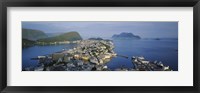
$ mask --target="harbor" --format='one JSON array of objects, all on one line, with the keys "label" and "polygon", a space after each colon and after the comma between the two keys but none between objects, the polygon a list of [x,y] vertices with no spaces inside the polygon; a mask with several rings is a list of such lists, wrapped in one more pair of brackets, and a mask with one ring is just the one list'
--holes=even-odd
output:
[{"label": "harbor", "polygon": [[139,57],[134,57],[133,55],[132,60],[132,61],[135,66],[135,70],[140,71],[174,71],[170,69],[169,66],[165,66],[162,62],[156,62],[158,61],[151,62],[147,60],[145,60],[145,58],[141,56]]}]

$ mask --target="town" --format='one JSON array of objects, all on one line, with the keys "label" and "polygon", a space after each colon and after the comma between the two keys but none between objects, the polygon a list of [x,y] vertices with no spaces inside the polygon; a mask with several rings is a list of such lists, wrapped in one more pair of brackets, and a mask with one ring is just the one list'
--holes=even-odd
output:
[{"label": "town", "polygon": [[[30,67],[23,69],[26,71],[113,71],[105,64],[108,62],[114,57],[119,57],[130,58],[125,56],[119,55],[118,54],[114,52],[114,45],[112,41],[110,40],[78,40],[73,42],[77,44],[77,46],[72,49],[67,50],[63,49],[62,51],[53,53],[48,55],[40,56],[39,56],[36,58],[31,58],[34,60],[38,60],[39,62],[38,66],[36,67]],[[168,67],[170,66],[165,66],[161,63],[163,62],[153,62],[147,61],[143,58],[145,57],[132,57],[132,62],[135,68],[129,69],[122,67],[120,67],[114,70],[115,71],[173,71]]]},{"label": "town", "polygon": [[58,52],[45,56],[38,56],[38,58],[32,58],[38,60],[39,60],[40,66],[33,68],[26,68],[25,70],[47,71],[89,71],[93,70],[96,71],[109,70],[109,68],[104,64],[107,62],[113,57],[116,57],[117,54],[113,51],[114,47],[112,41],[108,40],[78,40],[80,41],[76,41],[77,45],[78,46],[72,49],[66,50],[65,50]]}]

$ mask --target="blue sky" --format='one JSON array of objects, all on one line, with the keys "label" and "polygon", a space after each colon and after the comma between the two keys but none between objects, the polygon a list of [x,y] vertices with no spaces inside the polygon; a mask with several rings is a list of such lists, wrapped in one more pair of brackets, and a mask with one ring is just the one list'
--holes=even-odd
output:
[{"label": "blue sky", "polygon": [[178,22],[144,22],[124,21],[84,21],[80,22],[72,21],[73,22],[65,21],[55,22],[51,21],[29,21],[23,21],[22,24],[22,28],[40,30],[46,33],[57,33],[64,32],[77,31],[83,38],[98,37],[107,38],[112,37],[113,34],[119,34],[122,32],[130,32],[136,35],[138,35],[142,37],[143,38],[178,38]]}]

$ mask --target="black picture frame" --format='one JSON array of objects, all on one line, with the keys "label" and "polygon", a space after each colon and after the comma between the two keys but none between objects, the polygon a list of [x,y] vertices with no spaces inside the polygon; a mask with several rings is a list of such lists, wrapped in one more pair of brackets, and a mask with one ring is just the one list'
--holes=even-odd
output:
[{"label": "black picture frame", "polygon": [[[0,36],[0,54],[1,52],[0,61],[0,91],[3,93],[32,93],[39,92],[46,93],[53,92],[51,93],[58,92],[69,92],[73,93],[90,92],[104,92],[135,93],[147,93],[151,92],[160,93],[169,93],[167,92],[174,93],[199,93],[199,83],[200,85],[199,70],[200,66],[199,61],[199,53],[200,51],[198,47],[199,47],[199,40],[200,32],[199,34],[200,28],[200,0],[2,0],[0,3]],[[93,7],[193,7],[193,23],[194,21],[193,28],[193,37],[193,52],[194,56],[193,65],[194,69],[193,71],[194,75],[193,82],[194,86],[189,87],[187,86],[183,87],[183,86],[150,86],[145,86],[141,87],[137,86],[132,87],[120,86],[100,86],[102,87],[94,86],[90,86],[86,87],[82,86],[72,87],[64,87],[52,86],[50,87],[46,86],[38,87],[40,86],[35,87],[27,86],[7,86],[7,7],[70,7],[89,7],[87,6]]]}]

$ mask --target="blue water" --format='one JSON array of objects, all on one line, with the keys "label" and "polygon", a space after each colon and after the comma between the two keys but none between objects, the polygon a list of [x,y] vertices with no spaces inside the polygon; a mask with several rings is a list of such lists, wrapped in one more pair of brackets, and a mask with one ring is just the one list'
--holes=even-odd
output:
[{"label": "blue water", "polygon": [[[114,69],[122,67],[122,66],[128,68],[132,68],[134,67],[130,59],[130,57],[135,56],[143,56],[148,60],[153,61],[157,60],[158,61],[163,61],[161,62],[165,65],[171,66],[169,67],[176,71],[178,70],[178,40],[145,40],[141,39],[143,40],[113,40],[115,47],[114,51],[118,54],[120,55],[124,55],[129,57],[129,59],[121,57],[116,57],[106,64],[109,68]],[[67,45],[41,46],[37,46],[26,48],[22,50],[22,58],[23,62],[22,67],[23,68],[31,66],[35,66],[39,63],[35,60],[31,60],[30,58],[34,58],[40,55],[42,55],[51,54],[51,53],[60,51],[64,48],[66,49],[70,49],[76,46],[76,44],[65,44]]]},{"label": "blue water", "polygon": [[130,58],[133,56],[143,56],[148,60],[153,61],[157,60],[158,61],[163,61],[161,62],[165,65],[171,66],[169,67],[176,71],[178,70],[178,40],[114,40],[115,49],[114,49],[117,54],[127,56],[129,57],[129,59],[121,57],[117,57],[112,59],[108,64],[107,62],[108,67],[112,69],[115,69],[122,66],[128,68],[133,68],[134,66],[132,63]]},{"label": "blue water", "polygon": [[31,60],[31,58],[37,58],[38,56],[47,55],[55,52],[62,51],[62,49],[70,49],[75,47],[77,45],[75,44],[67,44],[65,45],[57,45],[41,46],[36,46],[25,48],[22,49],[22,68],[30,67],[33,66],[33,67],[38,65],[38,61],[36,60]]}]

